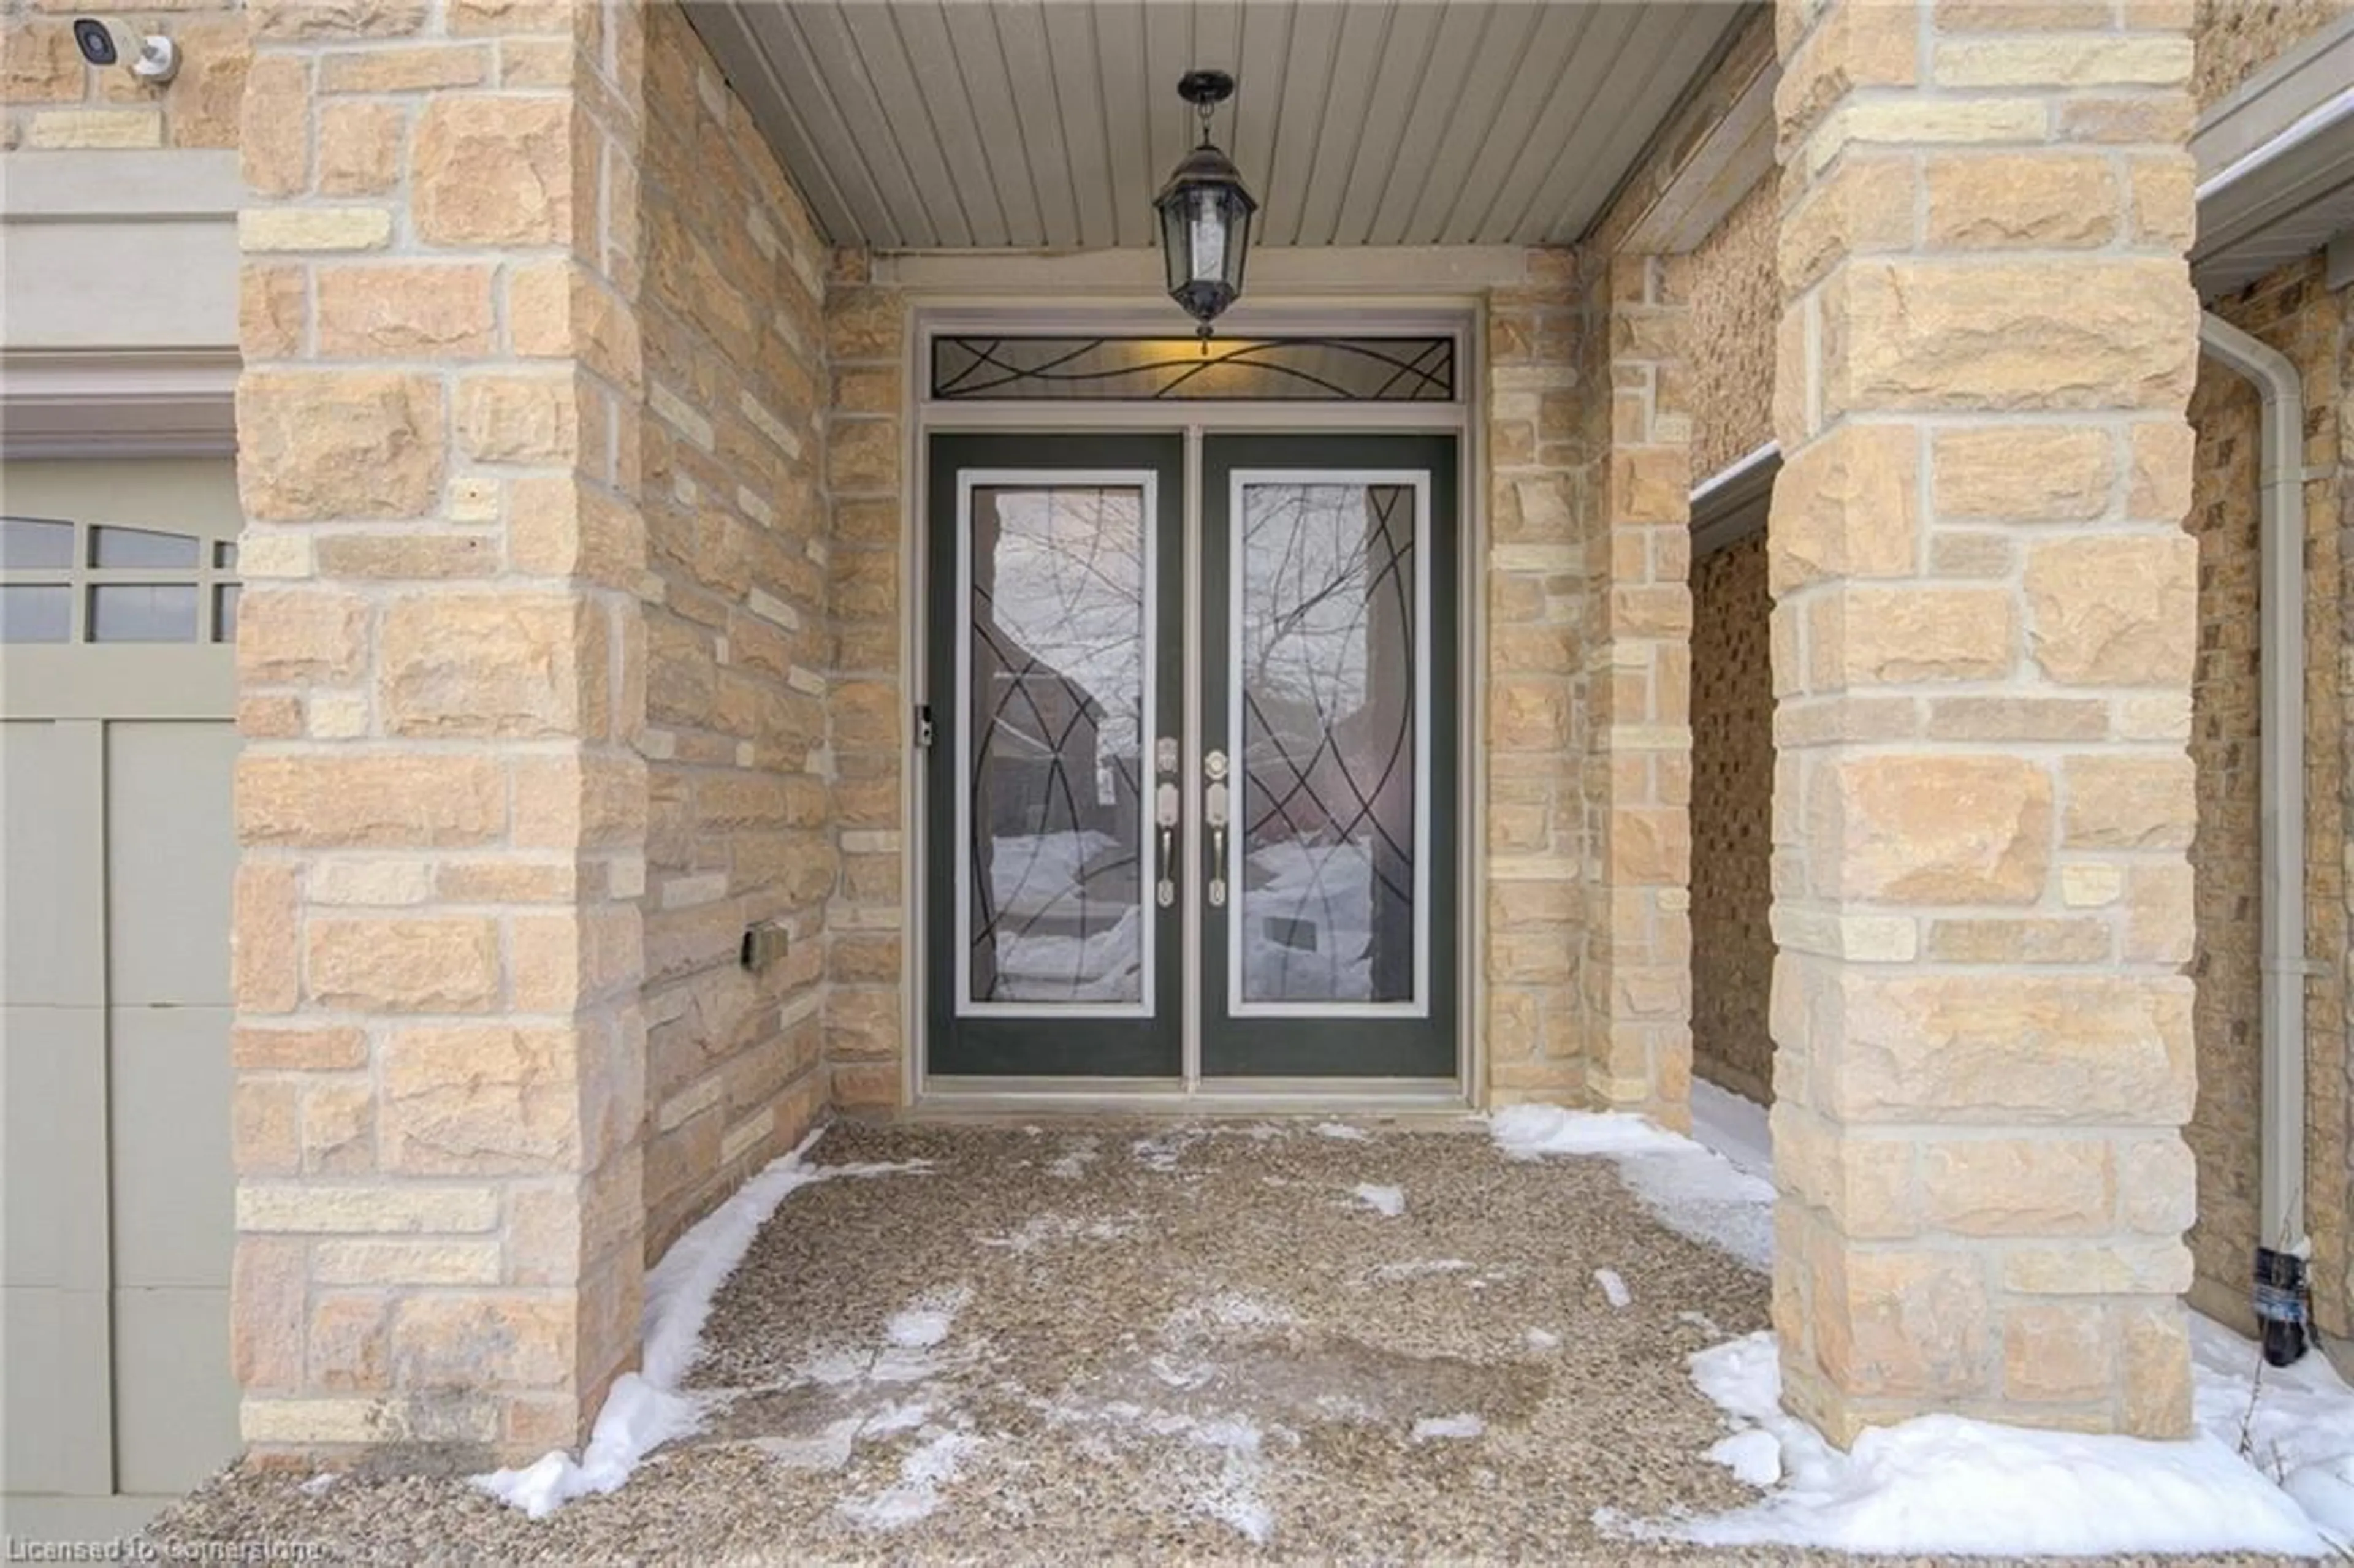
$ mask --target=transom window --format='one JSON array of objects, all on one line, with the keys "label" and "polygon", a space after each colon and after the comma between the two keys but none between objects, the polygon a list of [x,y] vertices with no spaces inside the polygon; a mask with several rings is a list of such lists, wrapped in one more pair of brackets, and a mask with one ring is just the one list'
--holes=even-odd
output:
[{"label": "transom window", "polygon": [[1457,396],[1457,348],[1454,335],[1220,337],[1066,336],[959,334],[936,335],[930,343],[929,392],[942,401],[1139,400],[1192,401],[1453,402]]},{"label": "transom window", "polygon": [[0,516],[0,643],[233,643],[239,588],[236,544],[161,529],[48,517]]}]

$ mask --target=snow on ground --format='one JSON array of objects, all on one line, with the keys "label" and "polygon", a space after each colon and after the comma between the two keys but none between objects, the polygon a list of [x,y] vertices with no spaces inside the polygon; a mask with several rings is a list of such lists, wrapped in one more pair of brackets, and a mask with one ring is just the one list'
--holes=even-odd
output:
[{"label": "snow on ground", "polygon": [[1458,1258],[1409,1260],[1381,1265],[1372,1271],[1373,1277],[1384,1280],[1413,1279],[1434,1275],[1451,1274],[1471,1270],[1475,1266],[1469,1261]]},{"label": "snow on ground", "polygon": [[1370,1141],[1371,1135],[1363,1129],[1348,1124],[1332,1121],[1327,1121],[1316,1125],[1312,1130],[1320,1137],[1341,1141],[1362,1142]]},{"label": "snow on ground", "polygon": [[1463,1413],[1447,1416],[1418,1419],[1413,1425],[1411,1435],[1412,1441],[1421,1442],[1437,1439],[1462,1440],[1474,1439],[1485,1435],[1485,1421],[1476,1414]]},{"label": "snow on ground", "polygon": [[1721,1154],[1632,1114],[1573,1111],[1552,1106],[1524,1105],[1496,1111],[1489,1122],[1492,1139],[1509,1158],[1529,1160],[1557,1154],[1609,1158],[1617,1164],[1623,1181],[1658,1219],[1679,1233],[1719,1247],[1761,1270],[1771,1267],[1771,1182],[1743,1171]]},{"label": "snow on ground", "polygon": [[1632,1295],[1622,1276],[1613,1269],[1605,1267],[1594,1270],[1594,1278],[1611,1306],[1617,1309],[1624,1309],[1632,1303]]},{"label": "snow on ground", "polygon": [[1046,1167],[1048,1174],[1061,1180],[1079,1180],[1085,1176],[1087,1166],[1098,1158],[1098,1139],[1093,1135],[1083,1135],[1070,1140],[1060,1156]]},{"label": "snow on ground", "polygon": [[2221,1325],[2195,1313],[2190,1315],[2197,1424],[2203,1433],[2246,1457],[2249,1463],[2275,1481],[2342,1547],[2354,1551],[2354,1393],[2317,1349],[2285,1370],[2262,1364],[2259,1347]]},{"label": "snow on ground", "polygon": [[836,1509],[854,1522],[871,1531],[895,1529],[928,1516],[939,1505],[941,1486],[957,1478],[968,1455],[982,1446],[981,1439],[965,1432],[936,1431],[901,1460],[897,1482],[870,1497],[842,1499]]},{"label": "snow on ground", "polygon": [[1770,1545],[1909,1555],[2073,1555],[2248,1551],[2311,1555],[2327,1551],[2327,1542],[2295,1502],[2210,1432],[2176,1443],[2026,1429],[1936,1414],[1863,1432],[1846,1454],[1780,1408],[1780,1377],[1774,1335],[1761,1330],[1691,1357],[1693,1383],[1728,1415],[1735,1433],[1710,1452],[1744,1481],[1775,1489],[1751,1507],[1715,1516],[1645,1521],[1597,1510],[1596,1524],[1621,1536],[1728,1547]]},{"label": "snow on ground", "polygon": [[525,1467],[504,1469],[472,1478],[482,1489],[534,1518],[543,1518],[572,1499],[590,1493],[610,1493],[624,1483],[642,1458],[661,1444],[695,1432],[703,1417],[697,1401],[680,1392],[681,1382],[703,1351],[702,1332],[717,1291],[740,1263],[756,1234],[784,1198],[799,1188],[826,1179],[873,1176],[923,1169],[920,1162],[811,1167],[802,1157],[822,1134],[819,1128],[749,1181],[718,1208],[680,1237],[645,1277],[641,1370],[616,1379],[579,1459],[557,1449]]},{"label": "snow on ground", "polygon": [[1352,1195],[1359,1202],[1386,1217],[1397,1217],[1405,1212],[1405,1197],[1402,1190],[1396,1186],[1359,1183],[1352,1190]]},{"label": "snow on ground", "polygon": [[1765,1107],[1697,1077],[1691,1084],[1690,1097],[1693,1139],[1720,1155],[1746,1174],[1770,1181],[1772,1178],[1772,1147],[1768,1116]]},{"label": "snow on ground", "polygon": [[957,1313],[970,1301],[970,1288],[959,1287],[928,1292],[891,1318],[885,1328],[885,1337],[893,1346],[912,1350],[930,1349],[947,1340]]},{"label": "snow on ground", "polygon": [[[2354,1394],[2317,1351],[2290,1370],[2263,1368],[2255,1345],[2191,1313],[2198,1434],[2183,1443],[2038,1431],[1935,1414],[1863,1433],[1845,1454],[1782,1409],[1775,1337],[1765,1331],[1719,1345],[1691,1359],[1695,1385],[1726,1413],[1732,1431],[1709,1456],[1767,1494],[1752,1507],[1712,1517],[1639,1520],[1604,1508],[1595,1522],[1622,1536],[1719,1545],[1812,1546],[1893,1554],[2087,1554],[2252,1551],[2309,1555],[2354,1547]],[[1636,1117],[1516,1106],[1493,1116],[1490,1135],[1509,1158],[1581,1155],[1613,1159],[1628,1186],[1670,1228],[1724,1247],[1761,1267],[1771,1266],[1771,1141],[1762,1107],[1697,1081],[1691,1089],[1696,1143]],[[1595,1277],[1617,1307],[1626,1287],[1597,1268]]]},{"label": "snow on ground", "polygon": [[1087,1220],[1049,1213],[1031,1215],[1012,1231],[993,1234],[975,1234],[974,1239],[981,1246],[1005,1249],[1017,1254],[1025,1254],[1052,1244],[1063,1242],[1108,1242],[1128,1235],[1142,1216],[1129,1212],[1115,1217]]}]

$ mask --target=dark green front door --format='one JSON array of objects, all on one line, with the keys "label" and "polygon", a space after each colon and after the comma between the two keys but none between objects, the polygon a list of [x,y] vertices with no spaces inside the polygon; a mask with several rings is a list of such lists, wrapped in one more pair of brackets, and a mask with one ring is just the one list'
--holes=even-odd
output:
[{"label": "dark green front door", "polygon": [[1457,1072],[1458,729],[1454,442],[1425,436],[1209,436],[1202,445],[1198,504],[1185,504],[1183,440],[1174,435],[934,436],[929,457],[927,1070],[935,1076],[1145,1077],[1244,1077],[1451,1078]]}]

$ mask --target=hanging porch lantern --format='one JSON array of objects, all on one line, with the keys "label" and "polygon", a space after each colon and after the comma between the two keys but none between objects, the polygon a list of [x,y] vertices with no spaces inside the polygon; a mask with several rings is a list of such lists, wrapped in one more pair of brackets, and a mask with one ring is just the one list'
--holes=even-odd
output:
[{"label": "hanging porch lantern", "polygon": [[1210,139],[1210,121],[1215,106],[1232,95],[1235,84],[1229,73],[1198,69],[1182,78],[1179,95],[1196,107],[1202,122],[1202,142],[1180,163],[1154,201],[1160,217],[1168,291],[1200,323],[1199,335],[1206,341],[1212,332],[1212,322],[1241,294],[1252,217],[1258,206],[1245,187],[1236,166]]}]

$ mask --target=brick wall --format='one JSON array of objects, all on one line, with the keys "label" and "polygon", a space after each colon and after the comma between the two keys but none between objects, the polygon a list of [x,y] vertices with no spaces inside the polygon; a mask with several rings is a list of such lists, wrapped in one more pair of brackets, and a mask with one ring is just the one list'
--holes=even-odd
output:
[{"label": "brick wall", "polygon": [[1768,1012],[1774,951],[1770,927],[1771,819],[1774,766],[1773,708],[1766,538],[1760,532],[1696,561],[1693,569],[1694,629],[1691,657],[1693,1066],[1698,1075],[1762,1103],[1771,1099],[1772,1054]]},{"label": "brick wall", "polygon": [[[2199,930],[2193,961],[2199,1097],[2186,1136],[2198,1160],[2199,1211],[2190,1239],[2197,1268],[2192,1299],[2211,1314],[2250,1329],[2248,1267],[2259,1234],[2261,908],[2259,719],[2258,394],[2243,379],[2204,360],[2190,412],[2199,440],[2193,502],[2187,525],[2200,546],[2200,633],[2191,747],[2198,772],[2199,828],[2192,850]],[[2317,256],[2282,270],[2215,305],[2217,313],[2284,353],[2301,369],[2307,404],[2305,461],[2326,471],[2306,484],[2306,952],[2329,969],[2307,981],[2307,1224],[2315,1240],[2316,1311],[2325,1333],[2345,1335],[2349,1326],[2346,957],[2348,921],[2344,882],[2346,728],[2343,493],[2338,472],[2347,410],[2348,300],[2324,290]]]},{"label": "brick wall", "polygon": [[2214,104],[2269,65],[2285,50],[2320,28],[2354,12],[2354,0],[2198,0],[2194,27],[2195,58],[2193,94],[2201,109]]},{"label": "brick wall", "polygon": [[[801,199],[678,8],[648,12],[641,316],[648,385],[641,455],[650,577],[646,587],[648,823],[645,919],[649,1117],[645,1182],[649,1259],[744,1178],[799,1139],[823,1101],[822,993],[826,904],[836,880],[825,711],[832,649],[826,599],[828,509],[822,487],[824,250]],[[783,959],[758,974],[738,962],[743,932],[755,922],[778,922],[789,936]]]},{"label": "brick wall", "polygon": [[1691,341],[1707,348],[1689,358],[1684,399],[1692,421],[1692,471],[1696,481],[1712,476],[1773,439],[1772,414],[1775,334],[1781,309],[1776,260],[1779,182],[1768,176],[1734,208],[1691,256]]},{"label": "brick wall", "polygon": [[[241,100],[251,55],[246,18],[239,5],[213,0],[140,6],[115,11],[67,0],[0,0],[0,148],[229,148],[238,145]],[[85,64],[71,36],[72,18],[96,12],[121,20],[138,34],[166,33],[181,46],[181,66],[173,82],[161,88],[143,86],[122,64],[100,69]]]}]

